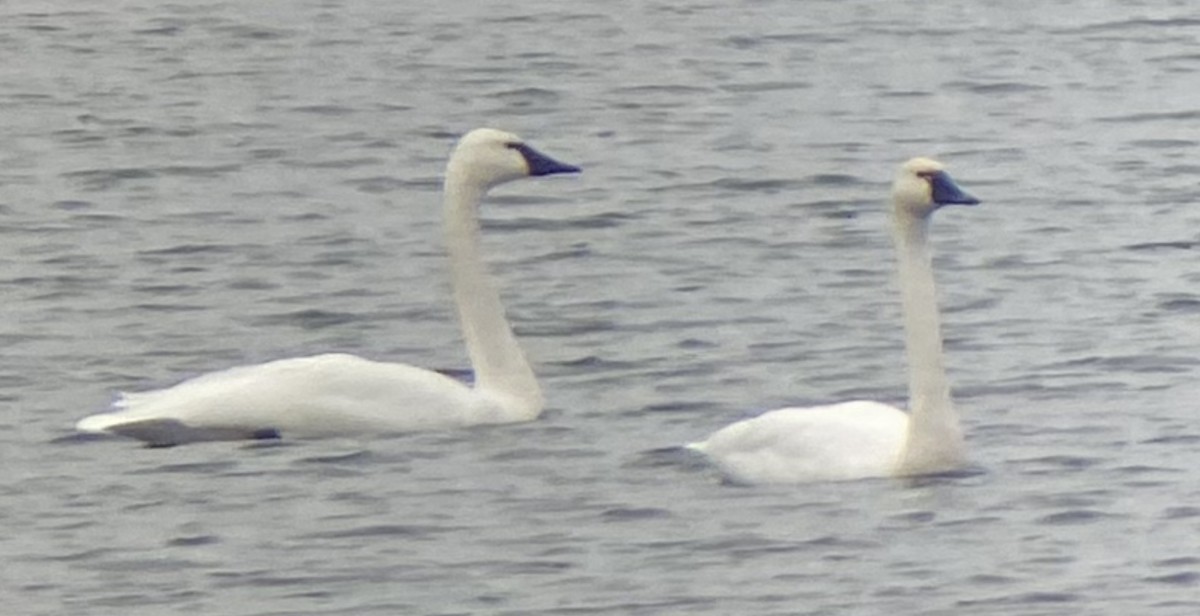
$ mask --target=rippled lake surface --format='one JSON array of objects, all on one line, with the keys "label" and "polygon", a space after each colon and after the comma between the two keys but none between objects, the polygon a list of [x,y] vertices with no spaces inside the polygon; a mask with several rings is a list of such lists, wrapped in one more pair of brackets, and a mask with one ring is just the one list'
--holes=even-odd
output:
[{"label": "rippled lake surface", "polygon": [[[201,2],[17,0],[0,4],[0,405],[0,597],[8,614],[635,614],[1196,614],[1200,608],[1200,385],[1200,206],[1200,17],[1188,2],[717,2]],[[467,368],[445,283],[438,192],[443,161],[457,135],[482,124],[512,130],[586,173],[503,187],[485,209],[486,250],[518,333],[545,386],[549,409],[538,423],[360,441],[327,440],[146,449],[128,440],[72,437],[75,420],[106,407],[116,391],[152,388],[232,365],[334,350],[440,368]],[[770,407],[865,397],[903,404],[906,378],[884,202],[894,168],[912,155],[937,156],[984,205],[940,212],[934,232],[949,368],[971,448],[972,468],[951,478],[752,488],[727,485],[705,464],[671,448]]]}]

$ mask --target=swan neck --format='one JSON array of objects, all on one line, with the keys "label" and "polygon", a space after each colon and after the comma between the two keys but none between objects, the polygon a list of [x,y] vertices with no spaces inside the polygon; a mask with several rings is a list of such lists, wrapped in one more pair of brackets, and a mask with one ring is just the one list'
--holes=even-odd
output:
[{"label": "swan neck", "polygon": [[953,407],[943,359],[943,346],[930,248],[928,242],[929,216],[909,216],[898,211],[894,223],[905,334],[905,343],[909,373],[909,432],[900,470],[906,474],[920,474],[948,470],[959,465],[965,453],[957,415]]},{"label": "swan neck", "polygon": [[448,169],[444,190],[445,239],[450,263],[452,289],[462,332],[475,376],[475,389],[496,394],[517,414],[531,420],[541,411],[542,396],[534,374],[519,345],[508,321],[497,288],[488,274],[480,252],[479,206],[488,188],[471,181],[469,176],[452,166]]}]

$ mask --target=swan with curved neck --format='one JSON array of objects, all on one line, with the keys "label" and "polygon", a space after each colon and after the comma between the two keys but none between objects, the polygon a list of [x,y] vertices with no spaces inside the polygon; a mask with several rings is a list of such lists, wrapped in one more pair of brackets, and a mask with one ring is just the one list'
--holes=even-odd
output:
[{"label": "swan with curved neck", "polygon": [[535,376],[508,323],[498,291],[490,279],[479,250],[478,206],[492,187],[523,177],[579,172],[579,168],[553,160],[530,147],[515,135],[492,129],[476,129],[460,139],[447,164],[444,186],[444,226],[454,299],[475,378],[471,387],[440,373],[403,364],[377,362],[341,353],[280,360],[202,375],[166,389],[121,395],[113,412],[86,417],[76,424],[77,430],[88,433],[111,433],[133,437],[158,446],[205,440],[231,440],[286,436],[330,436],[444,429],[471,425],[530,421],[542,411],[543,398]]},{"label": "swan with curved neck", "polygon": [[892,186],[892,228],[897,253],[909,375],[909,413],[875,401],[854,401],[817,407],[780,409],[724,427],[703,441],[688,446],[706,454],[731,481],[750,484],[793,483],[932,474],[956,469],[965,462],[965,448],[957,415],[953,407],[944,367],[937,301],[927,236],[931,215],[942,206],[953,204],[973,205],[979,201],[961,190],[937,161],[917,157],[903,164]]}]

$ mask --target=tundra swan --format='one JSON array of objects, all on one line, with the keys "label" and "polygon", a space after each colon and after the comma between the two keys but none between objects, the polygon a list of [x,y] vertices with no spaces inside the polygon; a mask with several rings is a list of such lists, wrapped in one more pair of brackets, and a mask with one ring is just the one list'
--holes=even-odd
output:
[{"label": "tundra swan", "polygon": [[874,401],[855,401],[805,408],[784,408],[729,425],[702,441],[687,446],[706,454],[727,477],[737,483],[758,484],[848,480],[875,477],[910,476],[945,472],[959,467],[965,462],[965,448],[943,364],[939,317],[927,235],[931,215],[944,204],[978,204],[978,200],[961,190],[937,161],[917,157],[902,165],[892,186],[892,229],[897,253],[909,375],[909,412]]},{"label": "tundra swan", "polygon": [[339,353],[284,359],[205,374],[161,390],[122,394],[111,412],[84,417],[75,428],[84,433],[110,433],[137,438],[157,447],[202,440],[231,440],[286,436],[328,436],[417,431],[534,420],[544,406],[540,388],[507,320],[498,291],[487,274],[479,249],[478,206],[490,188],[523,177],[576,172],[580,169],[545,156],[512,134],[487,128],[472,131],[461,138],[448,160],[444,182],[444,235],[449,256],[451,281],[461,327],[475,377],[471,386],[437,372],[404,364],[379,362]]}]

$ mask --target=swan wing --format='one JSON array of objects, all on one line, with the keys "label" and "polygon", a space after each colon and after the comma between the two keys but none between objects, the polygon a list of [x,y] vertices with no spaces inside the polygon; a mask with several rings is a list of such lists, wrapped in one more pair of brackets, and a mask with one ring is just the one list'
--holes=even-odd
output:
[{"label": "swan wing", "polygon": [[893,475],[904,445],[908,424],[908,414],[892,406],[870,401],[853,401],[825,406],[777,409],[759,416],[732,424],[716,432],[706,440],[688,446],[706,454],[730,481],[749,484],[792,483],[847,480]]},{"label": "swan wing", "polygon": [[160,445],[199,440],[222,440],[258,438],[268,435],[323,436],[439,429],[507,421],[499,400],[442,374],[403,364],[377,362],[346,354],[329,354],[288,359],[208,373],[163,390],[123,394],[114,405],[114,411],[84,418],[76,426],[79,431],[122,434]]}]

